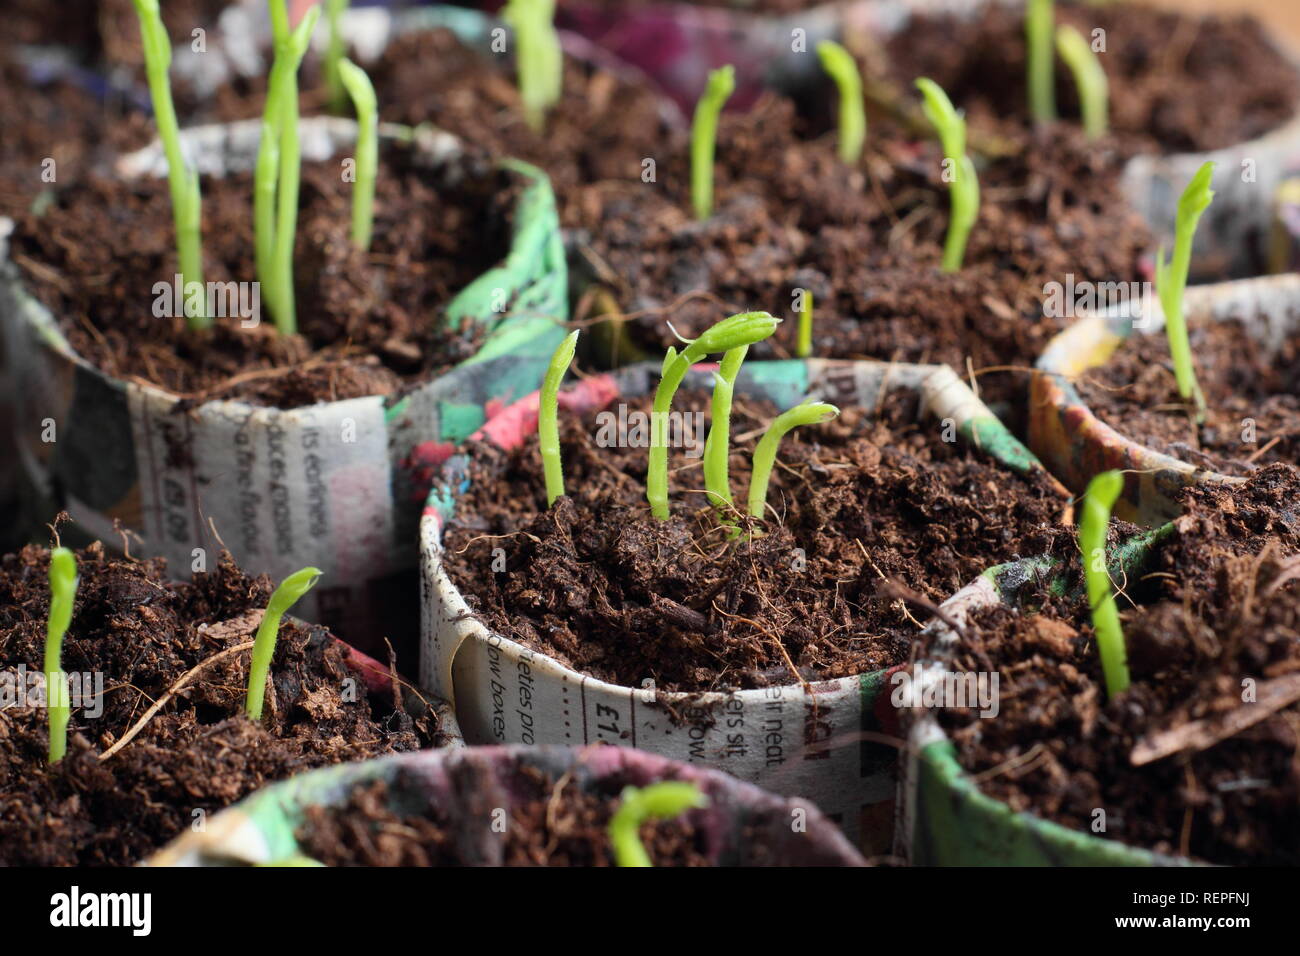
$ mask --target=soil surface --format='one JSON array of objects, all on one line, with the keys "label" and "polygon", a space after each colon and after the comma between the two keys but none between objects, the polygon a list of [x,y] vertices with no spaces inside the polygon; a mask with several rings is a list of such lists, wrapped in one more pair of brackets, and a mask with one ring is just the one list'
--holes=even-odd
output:
[{"label": "soil surface", "polygon": [[[417,718],[367,698],[364,681],[348,662],[346,649],[322,629],[286,621],[278,637],[263,722],[254,724],[243,713],[249,655],[246,649],[215,661],[216,655],[251,640],[258,621],[247,616],[264,608],[273,588],[267,577],[248,578],[224,555],[216,568],[186,584],[168,584],[162,561],[138,562],[108,558],[99,544],[78,553],[80,584],[62,658],[65,672],[103,675],[102,715],[90,717],[91,706],[73,709],[66,758],[48,766],[48,715],[42,707],[8,706],[0,717],[0,788],[7,796],[0,810],[0,863],[7,865],[130,865],[163,845],[197,820],[194,810],[210,815],[268,783],[311,768],[430,746],[438,730],[432,716]],[[0,658],[11,682],[22,666],[30,676],[42,671],[48,598],[48,551],[31,546],[0,561]],[[100,757],[185,675],[213,660],[178,691],[126,746],[105,760]]]},{"label": "soil surface", "polygon": [[[869,421],[861,409],[846,408],[837,422],[796,430],[782,444],[768,494],[769,516],[752,539],[729,540],[704,498],[700,459],[670,450],[670,520],[653,520],[644,497],[645,447],[601,447],[603,419],[562,416],[562,452],[569,494],[547,512],[536,438],[514,454],[480,446],[471,489],[445,535],[450,576],[491,629],[593,676],[625,686],[639,686],[648,677],[664,692],[748,688],[858,674],[906,661],[915,620],[901,601],[878,591],[889,578],[936,604],[993,564],[1046,551],[1064,531],[1059,523],[1064,504],[1045,475],[1023,478],[961,445],[942,442],[935,422],[919,423],[913,398],[886,401],[884,421]],[[738,398],[732,416],[731,484],[739,506],[745,505],[752,448],[776,412],[769,403]],[[705,412],[708,394],[684,391],[674,400],[674,410]],[[506,572],[493,574],[493,548],[505,549]],[[628,413],[650,408],[649,399],[628,399]]]},{"label": "soil surface", "polygon": [[[1193,746],[1138,767],[1130,759],[1136,745],[1165,733],[1189,735],[1195,721],[1220,719],[1245,707],[1265,707],[1267,681],[1300,680],[1300,594],[1295,581],[1300,563],[1300,476],[1285,466],[1273,464],[1240,489],[1200,489],[1187,492],[1184,513],[1145,574],[1123,582],[1129,600],[1118,598],[1133,683],[1118,699],[1106,700],[1086,599],[1060,598],[1016,611],[1002,605],[974,615],[952,669],[1001,673],[1001,711],[996,719],[978,719],[974,711],[946,710],[940,715],[959,751],[959,759],[985,792],[1014,807],[1089,833],[1098,807],[1106,811],[1105,838],[1225,865],[1300,864],[1293,835],[1300,823],[1300,703],[1263,711],[1261,720],[1200,750]],[[1257,691],[1257,702],[1244,703],[1248,677]],[[1078,581],[1078,559],[1069,551],[1071,580]]]},{"label": "soil surface", "polygon": [[[349,240],[352,184],[342,182],[337,161],[303,164],[295,264],[299,334],[279,336],[266,309],[256,327],[244,328],[240,313],[216,319],[210,336],[192,335],[181,316],[156,315],[158,281],[172,285],[176,262],[171,206],[166,180],[148,179],[126,183],[95,176],[73,182],[46,211],[22,217],[13,236],[13,254],[35,296],[50,308],[75,351],[109,375],[143,380],[194,401],[225,397],[285,408],[370,395],[393,395],[472,356],[482,338],[483,326],[467,321],[461,329],[446,329],[442,312],[454,295],[506,256],[520,180],[476,154],[467,155],[448,186],[441,175],[418,167],[407,149],[394,147],[383,152],[377,179],[374,240],[368,255],[355,249]],[[209,283],[254,281],[251,174],[203,180],[205,278]]]},{"label": "soil surface", "polygon": [[1189,324],[1189,341],[1194,367],[1207,403],[1206,420],[1197,425],[1193,406],[1180,398],[1165,334],[1137,334],[1129,338],[1106,363],[1085,373],[1076,384],[1081,397],[1099,418],[1128,438],[1197,466],[1243,476],[1270,462],[1300,463],[1300,335],[1285,339],[1279,352],[1271,355],[1256,335],[1235,321]]}]

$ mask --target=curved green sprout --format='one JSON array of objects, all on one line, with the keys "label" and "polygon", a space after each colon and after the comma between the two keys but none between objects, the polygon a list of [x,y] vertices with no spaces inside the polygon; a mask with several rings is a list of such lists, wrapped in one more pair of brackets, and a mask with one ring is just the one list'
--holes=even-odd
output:
[{"label": "curved green sprout", "polygon": [[805,399],[805,401],[779,415],[773,422],[761,439],[754,452],[748,501],[748,511],[750,516],[761,519],[765,516],[767,492],[772,469],[780,442],[789,431],[796,427],[827,422],[839,415],[839,408],[826,403]]},{"label": "curved green sprout", "polygon": [[354,245],[363,250],[368,250],[372,240],[375,187],[378,161],[378,132],[377,101],[374,87],[364,70],[346,59],[337,64],[340,77],[354,105],[358,124],[354,194],[353,192],[351,238]]},{"label": "curved green sprout", "polygon": [[775,331],[781,320],[765,312],[750,312],[735,315],[721,321],[687,344],[679,354],[671,348],[664,362],[662,377],[654,397],[651,420],[651,442],[646,483],[647,497],[654,516],[661,520],[669,519],[667,467],[667,447],[668,415],[673,397],[685,376],[693,364],[709,354],[724,353],[751,345],[768,337]]},{"label": "curved green sprout", "polygon": [[256,634],[252,651],[246,702],[246,714],[254,721],[261,721],[266,683],[277,640],[279,627],[284,614],[308,591],[312,588],[323,572],[314,567],[308,567],[295,572],[283,580],[273,593]]},{"label": "curved green sprout", "polygon": [[66,755],[67,729],[70,717],[67,680],[61,665],[61,654],[63,640],[70,625],[78,582],[75,556],[69,549],[61,547],[51,550],[48,574],[50,595],[44,663],[49,731],[48,763],[55,764]]},{"label": "curved green sprout", "polygon": [[711,72],[704,92],[697,104],[693,118],[691,140],[691,189],[694,214],[698,220],[706,220],[711,216],[713,207],[713,182],[717,127],[720,113],[736,87],[734,66],[728,65]]},{"label": "curved green sprout", "polygon": [[1027,0],[1025,14],[1027,83],[1030,114],[1036,123],[1048,123],[1056,120],[1053,49],[1054,0]]},{"label": "curved green sprout", "polygon": [[729,456],[730,422],[735,381],[748,350],[748,344],[726,352],[714,377],[715,383],[711,408],[711,426],[706,441],[703,456],[703,469],[707,494],[710,503],[720,510],[730,510],[734,505],[729,484]]},{"label": "curved green sprout", "polygon": [[1163,247],[1157,252],[1155,274],[1156,291],[1165,316],[1166,332],[1180,396],[1185,401],[1195,401],[1197,422],[1205,419],[1205,400],[1195,375],[1183,307],[1183,296],[1189,274],[1192,246],[1197,225],[1202,214],[1212,201],[1214,193],[1210,188],[1215,163],[1207,160],[1198,170],[1179,199],[1175,225],[1175,242],[1172,260],[1166,260]]},{"label": "curved green sprout", "polygon": [[168,175],[186,320],[191,330],[198,331],[210,328],[212,320],[206,313],[206,296],[191,297],[187,293],[193,283],[203,286],[202,238],[201,234],[202,206],[198,171],[186,163],[181,147],[179,126],[170,89],[171,40],[161,18],[158,0],[133,0],[141,28],[147,76],[155,118],[168,166]]},{"label": "curved green sprout", "polygon": [[850,165],[856,164],[860,159],[867,132],[867,124],[861,77],[856,61],[844,47],[834,41],[826,40],[818,43],[817,53],[823,67],[837,85],[839,96],[839,139],[838,150],[841,160]]},{"label": "curved green sprout", "polygon": [[548,508],[553,506],[556,500],[565,493],[558,428],[558,390],[574,357],[579,332],[575,330],[566,337],[555,351],[546,372],[539,396],[539,447],[544,469]]},{"label": "curved green sprout", "polygon": [[1112,507],[1123,489],[1123,475],[1116,469],[1097,474],[1090,482],[1084,495],[1079,534],[1083,558],[1087,592],[1108,696],[1112,698],[1128,689],[1130,681],[1126,660],[1126,650],[1106,561],[1106,538]]},{"label": "curved green sprout", "polygon": [[691,809],[708,806],[708,799],[695,784],[682,781],[664,781],[642,788],[628,786],[622,792],[619,806],[608,824],[608,835],[617,865],[621,867],[649,867],[653,865],[639,835],[640,826],[650,819],[672,819]]},{"label": "curved green sprout", "polygon": [[961,269],[969,233],[978,216],[980,197],[978,178],[973,164],[966,154],[966,125],[963,116],[953,106],[946,93],[929,78],[920,78],[915,81],[924,98],[923,110],[938,134],[951,175],[950,190],[951,215],[943,253],[942,268],[946,273]]},{"label": "curved green sprout", "polygon": [[346,106],[346,90],[339,66],[344,58],[344,45],[340,25],[342,15],[350,5],[350,0],[325,0],[325,14],[328,26],[328,43],[325,54],[323,68],[327,91],[327,101],[331,112],[341,114]]},{"label": "curved green sprout", "polygon": [[509,0],[501,16],[513,29],[517,43],[516,57],[519,89],[526,122],[538,134],[544,132],[546,112],[560,101],[563,87],[563,56],[559,39],[554,27],[555,0]]},{"label": "curved green sprout", "polygon": [[1062,25],[1056,32],[1057,50],[1071,71],[1078,90],[1085,133],[1091,139],[1097,139],[1106,134],[1108,126],[1108,80],[1099,58],[1079,31],[1068,25]]},{"label": "curved green sprout", "polygon": [[812,355],[813,333],[814,297],[811,290],[804,290],[800,310],[798,316],[798,329],[796,349],[796,355],[800,358],[807,358]]}]

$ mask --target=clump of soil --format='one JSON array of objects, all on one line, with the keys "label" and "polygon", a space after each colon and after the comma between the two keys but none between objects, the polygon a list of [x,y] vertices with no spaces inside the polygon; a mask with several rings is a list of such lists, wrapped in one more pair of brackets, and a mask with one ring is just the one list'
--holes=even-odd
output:
[{"label": "clump of soil", "polygon": [[[1300,854],[1290,836],[1300,824],[1300,705],[1293,701],[1205,749],[1190,748],[1136,767],[1130,757],[1138,744],[1169,732],[1188,733],[1191,722],[1220,719],[1245,707],[1265,707],[1267,682],[1295,680],[1300,672],[1300,593],[1294,580],[1300,556],[1296,504],[1300,481],[1294,471],[1274,464],[1237,489],[1210,488],[1188,491],[1182,515],[1143,576],[1125,581],[1121,612],[1133,684],[1121,697],[1107,701],[1086,599],[1056,598],[1019,610],[1000,605],[973,615],[952,665],[955,670],[998,671],[1004,691],[998,718],[981,720],[974,711],[941,711],[964,768],[978,777],[981,789],[1017,809],[1090,833],[1097,808],[1106,810],[1105,838],[1226,865],[1297,864]],[[1258,702],[1244,703],[1250,686],[1257,688]],[[1078,559],[1071,557],[1070,577],[1078,581]]]},{"label": "clump of soil", "polygon": [[1292,335],[1282,340],[1279,352],[1270,352],[1256,331],[1240,321],[1189,323],[1188,335],[1194,367],[1207,403],[1206,421],[1197,424],[1193,405],[1180,397],[1165,334],[1131,335],[1104,364],[1085,373],[1076,384],[1080,396],[1101,420],[1134,441],[1192,464],[1227,474],[1245,475],[1270,462],[1300,463],[1300,336]]},{"label": "clump of soil", "polygon": [[[7,706],[0,715],[0,785],[7,797],[0,811],[0,863],[7,865],[130,865],[193,825],[197,811],[210,815],[268,783],[308,769],[432,745],[439,734],[432,713],[418,717],[368,700],[362,676],[348,663],[347,650],[322,629],[287,620],[279,634],[262,723],[253,723],[243,714],[249,651],[216,656],[250,640],[273,587],[267,578],[248,578],[224,554],[216,568],[186,584],[168,584],[163,563],[109,559],[98,543],[78,554],[80,584],[62,658],[65,672],[103,675],[102,715],[94,717],[91,704],[73,709],[66,758],[48,766],[48,715],[43,707]],[[32,546],[0,560],[0,658],[14,690],[20,666],[31,676],[42,671],[48,601],[48,552]],[[108,759],[99,758],[184,676],[209,661],[147,722],[135,738]]]},{"label": "clump of soil", "polygon": [[[240,312],[215,320],[212,335],[193,336],[176,308],[158,310],[157,282],[172,287],[176,264],[171,204],[165,179],[124,182],[92,175],[70,185],[47,210],[22,217],[13,236],[13,255],[35,296],[52,310],[74,350],[109,375],[140,379],[192,400],[229,398],[285,408],[370,395],[392,395],[472,356],[484,333],[483,325],[466,320],[460,328],[448,328],[443,310],[459,291],[506,256],[521,179],[473,153],[445,175],[425,169],[407,148],[385,150],[377,177],[374,240],[368,254],[355,249],[349,239],[352,185],[341,180],[338,162],[304,163],[294,267],[299,334],[287,338],[276,333],[268,308],[260,310],[260,324],[245,329]],[[205,278],[209,283],[252,282],[257,276],[254,262],[251,173],[203,180]],[[240,302],[252,304],[251,290]]]},{"label": "clump of soil", "polygon": [[[453,580],[490,629],[593,676],[629,687],[650,678],[666,692],[747,688],[852,675],[906,661],[915,621],[900,601],[877,590],[889,578],[935,604],[994,564],[1048,550],[1059,535],[1063,502],[1045,474],[1020,477],[964,446],[942,442],[937,422],[918,423],[914,400],[886,401],[886,420],[870,421],[862,409],[846,408],[838,421],[790,433],[781,447],[768,496],[769,517],[751,538],[730,540],[705,500],[699,460],[672,453],[669,489],[674,515],[663,523],[652,518],[644,498],[645,447],[610,447],[600,431],[604,418],[566,419],[561,430],[568,494],[548,512],[535,437],[515,453],[479,446],[471,488],[445,532],[446,561]],[[776,413],[769,403],[738,399],[732,418],[731,488],[747,489],[753,445]],[[699,413],[701,426],[709,395],[683,391],[673,409]],[[493,574],[493,548],[505,549],[507,571]],[[629,413],[649,410],[649,398],[627,400]]]}]

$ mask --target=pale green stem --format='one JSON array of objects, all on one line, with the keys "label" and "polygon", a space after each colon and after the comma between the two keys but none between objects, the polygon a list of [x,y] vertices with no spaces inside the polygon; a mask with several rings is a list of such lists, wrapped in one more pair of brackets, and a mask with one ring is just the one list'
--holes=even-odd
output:
[{"label": "pale green stem", "polygon": [[1036,123],[1048,123],[1056,120],[1053,49],[1054,7],[1052,0],[1027,0],[1025,15],[1027,82],[1030,113]]},{"label": "pale green stem", "polygon": [[777,417],[760,440],[754,452],[751,473],[751,482],[748,500],[748,511],[750,516],[761,519],[765,516],[768,487],[778,448],[785,435],[794,428],[829,421],[840,413],[834,405],[808,400],[788,410]]},{"label": "pale green stem", "polygon": [[283,580],[273,593],[255,637],[252,651],[246,702],[246,713],[254,722],[261,720],[266,684],[277,641],[279,626],[284,615],[304,594],[312,588],[322,573],[318,568],[308,567],[295,572]]},{"label": "pale green stem", "polygon": [[327,99],[331,113],[340,114],[344,112],[346,105],[346,92],[340,70],[340,63],[344,60],[345,46],[341,31],[341,19],[351,0],[326,0],[325,8],[328,27],[328,41],[324,61],[324,73],[327,90]]},{"label": "pale green stem", "polygon": [[691,809],[708,806],[708,799],[696,785],[683,781],[662,781],[643,788],[626,787],[622,793],[619,807],[608,823],[608,835],[617,865],[621,867],[649,867],[653,865],[640,837],[640,827],[650,819],[671,819]]},{"label": "pale green stem", "polygon": [[378,161],[378,130],[377,99],[373,85],[364,70],[346,59],[338,64],[340,75],[356,111],[358,126],[358,135],[355,160],[355,177],[352,207],[352,243],[360,249],[369,250],[373,229],[374,201]]},{"label": "pale green stem", "polygon": [[747,345],[726,352],[716,373],[711,409],[711,423],[703,455],[703,467],[706,489],[710,502],[720,510],[729,510],[734,506],[729,484],[729,452],[730,422],[735,382],[748,350]]},{"label": "pale green stem", "polygon": [[61,666],[62,643],[70,625],[78,583],[75,557],[69,549],[60,547],[51,550],[48,574],[50,595],[44,663],[49,732],[48,763],[55,764],[66,755],[67,730],[70,714],[67,677]]},{"label": "pale green stem", "polygon": [[861,156],[867,132],[867,123],[861,76],[856,61],[844,47],[833,41],[828,40],[818,43],[817,52],[823,67],[837,85],[839,97],[839,135],[838,152],[841,160],[847,164],[856,165]]},{"label": "pale green stem", "polygon": [[558,394],[560,386],[574,358],[579,332],[575,330],[566,337],[555,351],[546,371],[539,395],[539,449],[543,464],[548,507],[553,506],[556,500],[565,494],[558,422]]},{"label": "pale green stem", "polygon": [[1128,689],[1130,681],[1126,660],[1126,649],[1106,560],[1106,539],[1112,509],[1123,488],[1123,476],[1120,471],[1112,470],[1097,474],[1090,482],[1084,498],[1079,532],[1089,603],[1108,696],[1113,697]]},{"label": "pale green stem", "polygon": [[697,220],[706,220],[712,215],[713,203],[714,168],[717,128],[721,111],[735,88],[734,67],[729,65],[710,72],[705,91],[697,104],[693,119],[691,142],[691,177],[693,209]]},{"label": "pale green stem", "polygon": [[798,320],[796,355],[800,358],[807,358],[812,355],[813,345],[814,296],[811,290],[804,290]]},{"label": "pale green stem", "polygon": [[1210,188],[1215,163],[1206,161],[1198,170],[1181,196],[1176,214],[1174,251],[1172,261],[1167,261],[1163,249],[1158,250],[1156,262],[1156,288],[1165,316],[1166,330],[1179,393],[1183,400],[1195,402],[1197,421],[1204,421],[1206,407],[1204,397],[1195,374],[1184,311],[1184,293],[1189,274],[1194,236],[1201,215],[1210,204],[1215,194]]},{"label": "pale green stem", "polygon": [[1056,31],[1057,49],[1072,73],[1079,96],[1084,130],[1089,139],[1097,139],[1105,135],[1108,127],[1108,80],[1099,58],[1082,35],[1071,26],[1063,25]]}]

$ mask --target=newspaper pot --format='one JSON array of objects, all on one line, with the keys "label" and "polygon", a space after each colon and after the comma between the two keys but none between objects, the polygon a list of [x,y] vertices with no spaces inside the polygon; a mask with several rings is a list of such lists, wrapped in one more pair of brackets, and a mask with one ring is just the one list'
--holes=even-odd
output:
[{"label": "newspaper pot", "polygon": [[[420,529],[423,593],[421,685],[451,703],[469,744],[604,744],[639,748],[674,759],[714,767],[777,793],[803,795],[817,802],[860,846],[877,853],[890,847],[896,752],[879,740],[895,735],[894,713],[885,690],[889,671],[877,671],[803,686],[798,684],[726,692],[665,693],[610,684],[576,671],[489,630],[475,616],[442,565],[443,521],[454,512],[455,498],[467,486],[468,458],[453,457],[431,494]],[[788,408],[809,393],[843,406],[877,407],[894,390],[920,397],[925,410],[941,420],[951,419],[958,433],[1012,470],[1023,473],[1042,467],[948,367],[813,359],[805,361],[759,362],[742,367],[736,389]],[[561,396],[567,410],[579,413],[602,408],[619,396],[645,395],[657,385],[660,366],[647,363],[586,379]],[[518,447],[537,427],[536,393],[491,420],[476,437],[504,448]],[[683,387],[708,387],[714,366],[697,366]]]},{"label": "newspaper pot", "polygon": [[[566,269],[554,202],[547,178],[531,166],[504,160],[526,182],[516,206],[508,257],[460,292],[447,308],[450,321],[474,320],[488,329],[481,350],[464,364],[393,399],[369,397],[293,409],[259,408],[239,401],[210,401],[180,414],[175,396],[152,386],[110,378],[73,353],[48,310],[27,294],[5,243],[0,246],[0,322],[16,397],[17,453],[34,502],[28,510],[39,523],[63,508],[72,516],[71,536],[117,542],[116,521],[140,534],[137,552],[162,555],[176,568],[190,567],[201,547],[215,555],[219,536],[244,568],[279,579],[306,564],[322,568],[326,580],[302,600],[301,615],[353,636],[365,648],[384,630],[385,581],[415,562],[409,544],[428,485],[430,462],[481,425],[494,405],[527,394],[538,385],[567,313]],[[261,127],[254,121],[187,130],[188,148],[205,174],[251,166]],[[432,130],[411,132],[388,129],[385,148],[418,150],[434,177],[455,177],[462,146],[452,137]],[[326,160],[355,138],[354,122],[316,118],[302,123],[302,153],[307,160]],[[166,165],[157,146],[118,161],[124,176],[160,175]],[[57,422],[57,442],[43,442],[43,428]]]},{"label": "newspaper pot", "polygon": [[[1197,467],[1137,443],[1103,422],[1086,406],[1072,383],[1082,374],[1105,363],[1125,339],[1134,334],[1163,334],[1164,315],[1157,297],[1149,295],[1143,301],[1084,315],[1053,339],[1039,359],[1031,379],[1029,445],[1049,469],[1072,490],[1080,493],[1094,475],[1113,468],[1125,471],[1125,489],[1115,508],[1116,515],[1147,527],[1158,525],[1180,514],[1176,496],[1182,486],[1204,482],[1239,483],[1245,480]],[[1247,324],[1250,332],[1276,352],[1287,335],[1294,334],[1300,300],[1300,276],[1287,274],[1188,288],[1183,302],[1188,323],[1238,319]]]},{"label": "newspaper pot", "polygon": [[[420,752],[315,770],[268,787],[210,819],[205,832],[184,834],[145,863],[154,866],[256,864],[288,859],[301,852],[295,836],[307,806],[341,806],[354,786],[377,780],[388,782],[390,804],[408,814],[437,806],[456,826],[459,849],[466,861],[487,866],[501,863],[502,841],[490,823],[494,807],[508,810],[519,797],[522,775],[540,772],[553,778],[568,775],[588,793],[610,778],[644,786],[664,779],[695,782],[710,800],[706,808],[691,811],[693,822],[705,834],[710,858],[717,866],[742,866],[754,863],[748,847],[757,844],[771,849],[779,866],[860,866],[866,862],[819,810],[805,801],[781,798],[713,770],[695,767],[636,750],[596,746],[584,748],[514,746]],[[805,832],[793,832],[790,820],[800,814],[806,823]]]}]

